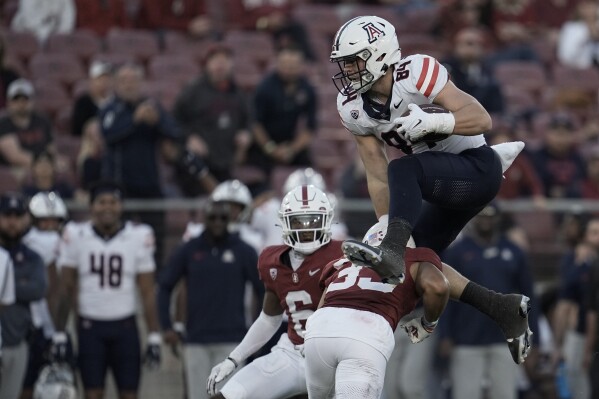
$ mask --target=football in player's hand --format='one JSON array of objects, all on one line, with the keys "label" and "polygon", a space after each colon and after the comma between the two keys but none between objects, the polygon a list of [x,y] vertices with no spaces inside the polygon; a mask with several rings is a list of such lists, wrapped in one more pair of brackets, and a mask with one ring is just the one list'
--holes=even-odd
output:
[{"label": "football in player's hand", "polygon": [[[436,104],[431,103],[429,104],[423,104],[419,105],[423,112],[431,114],[432,113],[449,113],[450,111],[441,106]],[[445,139],[449,136],[447,134],[437,133],[430,133],[420,139],[416,142],[428,142],[430,143],[440,141]],[[402,114],[402,117],[409,115],[410,111],[408,110]]]}]

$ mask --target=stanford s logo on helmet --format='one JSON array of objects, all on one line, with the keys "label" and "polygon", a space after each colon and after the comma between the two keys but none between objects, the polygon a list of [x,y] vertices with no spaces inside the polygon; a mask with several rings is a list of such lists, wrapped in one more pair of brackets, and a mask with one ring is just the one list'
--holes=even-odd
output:
[{"label": "stanford s logo on helmet", "polygon": [[[336,62],[341,70],[332,79],[339,92],[345,96],[349,96],[368,91],[377,80],[381,78],[392,65],[400,61],[401,53],[395,29],[390,22],[382,18],[374,16],[359,16],[345,23],[336,33],[330,58],[331,62]],[[359,65],[359,60],[364,62],[363,66]]]}]

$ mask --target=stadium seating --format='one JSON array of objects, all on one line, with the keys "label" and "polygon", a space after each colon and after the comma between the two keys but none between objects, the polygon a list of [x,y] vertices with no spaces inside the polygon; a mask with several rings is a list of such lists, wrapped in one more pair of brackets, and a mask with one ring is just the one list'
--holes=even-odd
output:
[{"label": "stadium seating", "polygon": [[52,53],[69,54],[73,54],[79,57],[82,61],[86,62],[95,54],[100,52],[102,45],[101,40],[92,31],[82,30],[78,30],[68,34],[54,34],[49,37],[45,47],[45,51]]}]

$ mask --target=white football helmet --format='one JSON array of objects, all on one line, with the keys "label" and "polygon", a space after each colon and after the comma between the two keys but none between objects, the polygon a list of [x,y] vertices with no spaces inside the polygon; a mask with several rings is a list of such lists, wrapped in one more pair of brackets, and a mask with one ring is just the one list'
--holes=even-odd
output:
[{"label": "white football helmet", "polygon": [[311,254],[319,248],[331,241],[331,225],[333,218],[333,209],[326,194],[321,190],[311,185],[304,185],[296,187],[286,194],[281,204],[279,212],[279,218],[282,224],[283,236],[284,243],[300,253],[307,255]]},{"label": "white football helmet", "polygon": [[250,207],[252,203],[252,196],[247,186],[238,180],[228,180],[219,184],[213,191],[210,196],[210,199],[214,202],[222,202],[220,201],[237,203],[243,205],[243,209],[238,217],[237,221],[231,221],[234,223],[243,223],[249,218],[249,214],[251,210]]},{"label": "white football helmet", "polygon": [[35,383],[33,397],[35,399],[77,399],[77,392],[75,386],[75,378],[73,373],[69,366],[62,364],[51,364],[46,366],[42,369],[38,378]]},{"label": "white football helmet", "polygon": [[32,197],[29,203],[29,211],[34,218],[54,218],[66,220],[68,215],[67,208],[64,202],[57,193],[50,191],[52,192],[39,192]]},{"label": "white football helmet", "polygon": [[[401,57],[401,52],[394,26],[388,20],[375,16],[359,16],[345,23],[337,32],[334,39],[330,60],[338,63],[340,70],[332,79],[339,92],[346,96],[356,93],[362,93],[368,91],[377,80],[388,70],[390,66],[400,61]],[[349,73],[344,70],[344,63],[355,63],[359,58],[366,62],[363,70],[357,66],[357,71]]]},{"label": "white football helmet", "polygon": [[298,169],[291,173],[287,178],[284,183],[283,188],[283,192],[287,193],[296,187],[303,185],[312,185],[319,189],[323,191],[327,190],[325,181],[322,175],[316,171],[312,168],[308,167],[309,168]]}]

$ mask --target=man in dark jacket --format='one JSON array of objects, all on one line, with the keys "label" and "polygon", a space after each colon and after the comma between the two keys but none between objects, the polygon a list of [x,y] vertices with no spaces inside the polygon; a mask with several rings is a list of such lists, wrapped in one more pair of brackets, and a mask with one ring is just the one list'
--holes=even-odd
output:
[{"label": "man in dark jacket", "polygon": [[20,394],[28,360],[28,349],[27,336],[32,324],[30,309],[30,302],[44,298],[47,285],[44,262],[40,256],[22,243],[22,238],[28,227],[27,205],[25,199],[18,193],[7,193],[0,196],[0,237],[3,247],[10,253],[14,266],[15,303],[4,308],[0,316],[0,322],[2,326],[2,355],[3,369],[2,382],[0,386],[0,398],[17,398]]}]

